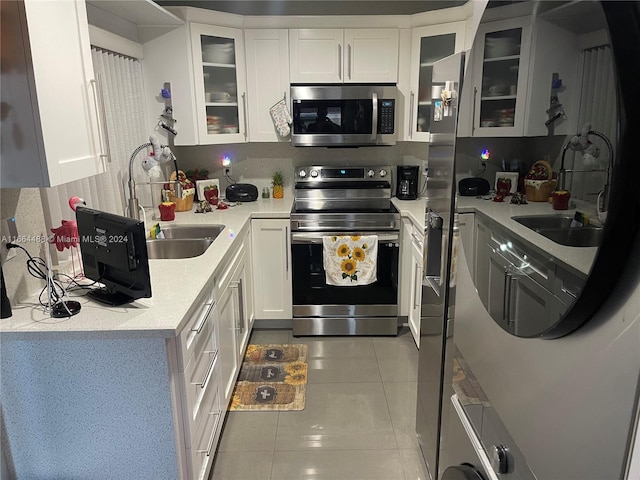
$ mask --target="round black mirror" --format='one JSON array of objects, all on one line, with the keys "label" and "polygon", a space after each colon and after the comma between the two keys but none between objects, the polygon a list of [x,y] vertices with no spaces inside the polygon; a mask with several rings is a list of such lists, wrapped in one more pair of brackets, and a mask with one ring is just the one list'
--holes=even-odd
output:
[{"label": "round black mirror", "polygon": [[[516,336],[554,338],[565,335],[585,324],[608,297],[622,271],[638,227],[640,210],[631,179],[638,178],[640,162],[634,162],[630,137],[634,125],[638,125],[638,94],[634,85],[640,71],[640,47],[637,41],[638,27],[633,21],[639,14],[638,2],[513,2],[490,1],[484,14],[473,45],[472,61],[464,80],[472,118],[470,127],[457,136],[456,157],[458,176],[487,178],[497,193],[481,199],[468,197],[460,190],[458,198],[459,212],[465,212],[464,206],[473,205],[475,233],[466,256],[478,293],[491,316],[505,330]],[[527,196],[527,205],[514,205],[509,194],[519,191]],[[487,150],[496,155],[482,161],[479,152]]]}]

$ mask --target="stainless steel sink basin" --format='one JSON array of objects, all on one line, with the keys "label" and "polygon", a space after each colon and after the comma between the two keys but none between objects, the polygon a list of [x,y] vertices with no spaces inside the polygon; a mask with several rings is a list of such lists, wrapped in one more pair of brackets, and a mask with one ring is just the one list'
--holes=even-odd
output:
[{"label": "stainless steel sink basin", "polygon": [[531,216],[514,216],[512,219],[533,230],[546,229],[567,229],[569,228],[574,217],[566,215],[533,215]]},{"label": "stainless steel sink basin", "polygon": [[575,247],[587,247],[600,246],[602,239],[603,229],[598,227],[588,226],[583,227],[562,229],[541,229],[536,232],[555,242],[563,245]]},{"label": "stainless steel sink basin", "polygon": [[163,226],[161,229],[164,234],[165,239],[200,239],[209,238],[214,239],[225,229],[225,225],[218,224],[206,225],[200,225],[189,224],[185,225],[175,225]]},{"label": "stainless steel sink basin", "polygon": [[512,217],[513,220],[531,229],[537,233],[557,243],[568,246],[577,247],[588,247],[599,246],[601,242],[603,229],[599,227],[591,225],[587,225],[582,227],[571,227],[571,223],[574,217],[566,215],[532,215],[530,216],[516,216]]},{"label": "stainless steel sink basin", "polygon": [[183,259],[196,257],[202,255],[226,227],[220,224],[204,225],[190,225],[171,225],[162,227],[162,231],[164,235],[165,239],[151,239],[147,240],[147,251],[149,259]]},{"label": "stainless steel sink basin", "polygon": [[147,240],[147,253],[149,259],[182,259],[196,257],[202,255],[213,242],[213,238],[207,238],[195,239],[153,239]]}]

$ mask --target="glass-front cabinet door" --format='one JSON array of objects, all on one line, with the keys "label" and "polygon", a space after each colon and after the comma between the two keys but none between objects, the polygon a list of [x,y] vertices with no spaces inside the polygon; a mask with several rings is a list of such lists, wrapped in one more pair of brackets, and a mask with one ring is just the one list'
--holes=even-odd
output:
[{"label": "glass-front cabinet door", "polygon": [[529,70],[530,41],[531,33],[530,19],[526,18],[499,22],[494,22],[480,25],[476,39],[474,65],[474,77],[473,136],[521,136],[524,130],[525,106],[527,99],[527,85]]},{"label": "glass-front cabinet door", "polygon": [[433,66],[434,62],[463,50],[464,46],[464,22],[454,22],[454,23],[414,28],[412,35],[412,64],[411,89],[409,97],[409,118],[408,139],[416,141],[429,141],[430,137],[429,132],[433,113],[432,106],[432,87],[431,83]]},{"label": "glass-front cabinet door", "polygon": [[197,24],[192,24],[191,29],[195,79],[196,119],[200,144],[239,142],[247,142],[247,108],[243,37],[241,30]]}]

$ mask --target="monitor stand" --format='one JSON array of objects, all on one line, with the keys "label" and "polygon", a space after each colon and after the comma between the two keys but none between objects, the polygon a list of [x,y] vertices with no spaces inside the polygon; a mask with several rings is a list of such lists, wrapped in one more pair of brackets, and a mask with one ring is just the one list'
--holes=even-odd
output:
[{"label": "monitor stand", "polygon": [[129,303],[134,299],[130,296],[119,292],[110,292],[105,288],[100,288],[89,291],[86,295],[87,297],[100,303],[112,306],[119,306]]}]

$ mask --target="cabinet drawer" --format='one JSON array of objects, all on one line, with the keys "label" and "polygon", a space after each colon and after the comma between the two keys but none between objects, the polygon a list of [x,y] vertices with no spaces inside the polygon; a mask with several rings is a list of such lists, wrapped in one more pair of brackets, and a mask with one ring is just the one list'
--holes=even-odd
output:
[{"label": "cabinet drawer", "polygon": [[204,421],[203,417],[207,415],[208,403],[217,391],[216,379],[219,367],[218,349],[214,329],[215,323],[210,319],[205,325],[200,335],[204,339],[183,374],[186,400],[185,414],[188,418],[189,436],[186,440],[189,446]]},{"label": "cabinet drawer", "polygon": [[493,227],[489,239],[489,247],[495,252],[502,257],[513,267],[514,271],[525,274],[547,289],[552,290],[555,271],[555,265],[552,258],[547,257],[531,248],[516,240],[517,236],[514,234],[508,234]]},{"label": "cabinet drawer", "polygon": [[207,292],[198,299],[195,303],[195,307],[192,311],[191,318],[179,334],[179,343],[180,357],[179,361],[180,367],[180,371],[184,372],[193,356],[195,351],[201,351],[198,347],[205,339],[206,335],[204,329],[207,320],[210,316],[215,304],[213,296],[213,292]]},{"label": "cabinet drawer", "polygon": [[220,435],[222,422],[224,418],[222,406],[220,402],[221,397],[219,388],[220,380],[219,376],[216,372],[211,380],[211,395],[207,395],[207,400],[203,406],[201,417],[198,430],[193,436],[190,448],[187,449],[191,464],[191,478],[199,480],[206,478],[216,451],[216,446]]}]

